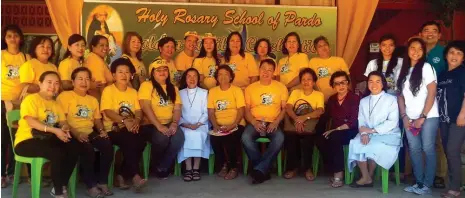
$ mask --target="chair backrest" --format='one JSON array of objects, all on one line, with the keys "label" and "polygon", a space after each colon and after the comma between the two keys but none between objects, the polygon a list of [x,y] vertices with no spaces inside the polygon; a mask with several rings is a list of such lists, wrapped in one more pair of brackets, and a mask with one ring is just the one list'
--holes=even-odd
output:
[{"label": "chair backrest", "polygon": [[[7,125],[9,129],[10,136],[12,145],[14,145],[14,138],[12,132],[13,123],[19,120],[20,118],[20,110],[13,110],[7,113]],[[13,151],[15,154],[14,150],[13,148]]]}]

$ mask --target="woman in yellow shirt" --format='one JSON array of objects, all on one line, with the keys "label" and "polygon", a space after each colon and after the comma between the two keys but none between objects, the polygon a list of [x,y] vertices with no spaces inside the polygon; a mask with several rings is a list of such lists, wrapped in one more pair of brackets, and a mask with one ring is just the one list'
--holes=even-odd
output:
[{"label": "woman in yellow shirt", "polygon": [[193,60],[197,57],[196,48],[198,44],[199,36],[196,31],[187,31],[184,35],[184,49],[176,56],[175,61],[175,65],[178,71],[182,73],[193,66]]},{"label": "woman in yellow shirt", "polygon": [[59,198],[64,198],[63,192],[77,162],[79,154],[78,142],[72,138],[65,116],[61,107],[54,99],[60,88],[60,79],[58,73],[51,71],[45,71],[39,78],[39,92],[34,94],[29,95],[22,101],[20,111],[21,118],[19,121],[19,126],[14,143],[16,154],[20,156],[29,157],[42,157],[48,159],[51,164],[51,175],[54,186],[52,190],[54,197]]},{"label": "woman in yellow shirt", "polygon": [[[256,55],[255,58],[256,63],[257,67],[259,66],[261,61],[265,59],[270,59],[275,60],[275,55],[270,52],[272,51],[271,42],[267,39],[265,38],[261,38],[255,43],[254,47],[254,51]],[[257,69],[258,71],[258,68]]]},{"label": "woman in yellow shirt", "polygon": [[[238,175],[238,171],[237,164],[238,160],[237,145],[240,145],[240,141],[241,135],[244,129],[245,122],[243,118],[245,104],[243,92],[240,88],[231,84],[235,78],[234,73],[228,65],[220,65],[215,73],[215,78],[219,83],[219,85],[209,90],[207,109],[208,108],[209,119],[213,127],[215,133],[211,135],[211,144],[215,154],[217,161],[223,164],[223,166],[218,174],[218,176],[228,180],[235,179]],[[226,155],[229,156],[229,160],[226,160]]]},{"label": "woman in yellow shirt", "polygon": [[89,50],[91,51],[86,58],[84,65],[85,67],[89,68],[93,75],[93,77],[90,90],[89,89],[89,94],[97,98],[97,100],[100,100],[101,94],[105,86],[112,84],[114,80],[110,71],[105,61],[105,58],[108,54],[109,48],[108,39],[101,35],[95,35],[92,39],[89,44]]},{"label": "woman in yellow shirt", "polygon": [[[127,32],[125,36],[123,45],[122,50],[123,48],[123,53],[122,58],[127,58],[131,61],[135,68],[136,72],[132,78],[132,87],[138,90],[140,83],[144,82],[147,78],[147,74],[145,66],[142,60],[142,45],[143,41],[141,36],[136,32]],[[138,81],[138,83],[136,83],[136,78]]]},{"label": "woman in yellow shirt", "polygon": [[[80,67],[72,71],[71,76],[73,90],[63,92],[57,97],[57,101],[63,109],[66,119],[70,126],[71,133],[79,142],[81,154],[80,157],[80,166],[82,170],[83,179],[87,186],[88,190],[87,192],[90,197],[109,196],[113,194],[108,188],[107,184],[110,167],[113,160],[113,150],[111,141],[108,138],[108,134],[104,131],[98,101],[94,97],[87,94],[92,77],[90,70],[85,67]],[[95,159],[95,154],[94,147],[100,151],[99,175],[95,175],[94,165]],[[93,128],[97,129],[95,132]]]},{"label": "woman in yellow shirt", "polygon": [[237,32],[231,32],[228,36],[226,42],[226,49],[222,60],[222,64],[228,64],[235,73],[235,78],[232,84],[242,88],[240,89],[245,89],[249,85],[254,82],[258,81],[258,68],[255,61],[254,57],[249,53],[244,52],[243,39],[240,33],[236,31]]},{"label": "woman in yellow shirt", "polygon": [[278,64],[277,73],[277,79],[281,82],[290,90],[291,90],[300,84],[299,79],[299,71],[305,68],[308,68],[308,57],[306,53],[302,53],[300,36],[295,32],[289,32],[285,37],[282,42],[282,53],[287,56],[280,59]]},{"label": "woman in yellow shirt", "polygon": [[175,61],[173,59],[174,52],[176,51],[176,41],[171,37],[164,37],[158,41],[158,47],[160,54],[160,56],[155,59],[151,64],[149,67],[149,71],[153,71],[152,70],[156,64],[155,62],[158,60],[164,60],[167,64],[169,70],[169,74],[172,85],[173,84],[178,87],[182,73],[177,70],[175,65]]},{"label": "woman in yellow shirt", "polygon": [[78,34],[74,34],[69,37],[68,42],[68,47],[63,59],[60,63],[58,69],[62,82],[62,86],[63,90],[73,90],[73,87],[71,77],[72,72],[77,68],[82,66],[84,57],[84,53],[86,46],[86,42],[83,36]]},{"label": "woman in yellow shirt", "polygon": [[214,76],[216,70],[216,66],[220,64],[220,60],[217,53],[217,48],[216,37],[210,33],[206,33],[201,42],[201,47],[200,52],[197,58],[195,58],[193,63],[193,67],[199,71],[200,75],[200,81],[201,87],[206,89],[210,89],[216,86],[217,82]]},{"label": "woman in yellow shirt", "polygon": [[141,130],[147,137],[151,137],[152,149],[152,157],[157,163],[152,163],[152,170],[155,170],[158,177],[161,178],[167,178],[169,175],[169,169],[172,165],[180,149],[184,143],[184,135],[178,125],[181,115],[181,101],[178,89],[171,83],[168,62],[162,59],[154,61],[150,72],[151,76],[150,82],[149,80],[141,84],[138,95],[142,110],[147,119],[146,125],[142,126]]},{"label": "woman in yellow shirt", "polygon": [[[304,161],[305,177],[308,181],[313,181],[315,177],[310,166],[312,165],[312,154],[314,143],[314,130],[310,131],[306,131],[305,125],[310,124],[308,121],[312,120],[316,126],[319,117],[324,111],[324,94],[313,89],[315,82],[316,84],[317,78],[316,74],[311,68],[305,68],[299,72],[299,79],[301,88],[293,90],[286,104],[286,111],[288,116],[295,128],[295,131],[285,131],[285,146],[287,153],[286,157],[287,163],[287,170],[284,176],[286,179],[290,179],[296,176],[297,172],[300,167],[299,158]],[[307,112],[298,113],[297,112],[303,110]],[[300,157],[301,149],[304,155]],[[303,144],[301,144],[301,139],[303,139]]]},{"label": "woman in yellow shirt", "polygon": [[39,92],[39,78],[44,72],[49,71],[57,71],[56,66],[50,62],[54,56],[54,48],[53,41],[49,37],[43,36],[38,36],[32,40],[30,45],[29,54],[32,59],[24,63],[19,69],[20,79],[23,89],[27,89],[27,93],[35,93]]},{"label": "woman in yellow shirt", "polygon": [[117,179],[120,189],[126,189],[130,187],[124,183],[126,179],[132,179],[134,189],[137,193],[144,187],[147,181],[138,174],[139,170],[139,163],[146,144],[145,137],[139,132],[140,122],[142,118],[142,113],[138,100],[137,91],[129,86],[130,77],[135,72],[131,62],[128,59],[120,58],[114,61],[111,65],[111,71],[112,75],[115,80],[113,84],[108,86],[103,90],[100,104],[100,108],[104,116],[104,129],[108,134],[112,143],[120,147],[123,157],[121,173],[117,175]]},{"label": "woman in yellow shirt", "polygon": [[[10,133],[7,125],[6,116],[7,112],[11,111],[12,109],[19,108],[20,102],[18,99],[21,91],[20,87],[19,72],[20,66],[30,58],[20,51],[24,44],[24,37],[20,28],[15,25],[9,25],[4,28],[2,36],[3,36],[1,45],[2,49],[1,56],[1,125],[1,132],[2,138],[1,145],[1,187],[3,188],[8,186],[6,177],[11,176],[14,172],[15,163],[13,155],[13,149],[11,143]],[[16,128],[13,128],[13,135],[16,131]],[[9,170],[5,169],[8,164]],[[6,156],[9,156],[7,160]]]}]

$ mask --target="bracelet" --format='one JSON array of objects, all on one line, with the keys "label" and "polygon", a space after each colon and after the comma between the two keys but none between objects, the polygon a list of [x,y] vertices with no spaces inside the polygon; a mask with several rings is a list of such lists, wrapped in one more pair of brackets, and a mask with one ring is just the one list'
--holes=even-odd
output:
[{"label": "bracelet", "polygon": [[362,132],[361,135],[363,136],[364,135],[368,135],[368,133],[366,132]]},{"label": "bracelet", "polygon": [[47,132],[47,125],[45,125],[44,130],[44,132]]}]

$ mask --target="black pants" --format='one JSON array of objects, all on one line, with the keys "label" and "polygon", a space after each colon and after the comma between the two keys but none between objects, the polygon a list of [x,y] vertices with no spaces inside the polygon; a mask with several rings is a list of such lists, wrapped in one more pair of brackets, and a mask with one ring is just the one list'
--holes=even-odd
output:
[{"label": "black pants", "polygon": [[139,174],[139,164],[142,157],[142,154],[146,145],[146,141],[141,133],[135,133],[129,132],[125,127],[117,132],[109,132],[108,134],[112,143],[115,145],[119,146],[120,150],[123,155],[121,174],[125,179],[131,179],[137,174]]},{"label": "black pants", "polygon": [[50,160],[51,168],[51,174],[52,180],[54,184],[55,194],[60,195],[62,194],[62,188],[67,185],[70,177],[76,165],[77,161],[79,157],[79,146],[77,140],[71,139],[71,141],[66,143],[60,140],[55,136],[53,136],[49,139],[43,140],[34,138],[22,141],[15,146],[15,150],[18,155],[26,157],[42,157]]},{"label": "black pants", "polygon": [[[81,154],[80,159],[80,166],[82,171],[82,175],[83,179],[88,188],[96,187],[97,183],[102,184],[107,184],[110,167],[113,160],[113,149],[111,141],[107,138],[98,137],[88,142],[79,142]],[[99,172],[97,177],[94,167],[95,159],[95,153],[94,148],[98,149],[100,153]]]},{"label": "black pants", "polygon": [[[155,126],[151,125],[145,125],[140,128],[141,133],[144,134],[146,141],[151,142],[152,146],[151,152],[151,156],[154,163],[151,164],[151,170],[155,170],[166,171],[173,165],[175,159],[181,148],[184,144],[185,139],[184,134],[178,126],[176,133],[170,137],[166,136],[157,130]],[[169,124],[165,125],[165,126],[169,127]]]},{"label": "black pants", "polygon": [[[13,151],[9,128],[8,129],[7,121],[6,116],[7,118],[5,105],[4,101],[1,101],[1,176],[4,177],[8,175],[12,175],[14,172],[15,164]],[[17,129],[13,128],[12,134],[16,134],[15,133]],[[8,171],[7,168],[7,164],[8,166]]]},{"label": "black pants", "polygon": [[[224,136],[210,136],[211,143],[215,156],[216,162],[219,162],[215,164],[221,164],[220,168],[221,167],[225,164],[227,163],[228,168],[237,168],[238,158],[239,157],[238,152],[239,145],[241,145],[241,137],[244,130],[244,126],[240,125],[239,124],[238,129],[238,130],[228,135]],[[228,160],[226,160],[226,155],[228,156]]]},{"label": "black pants", "polygon": [[350,140],[354,138],[357,135],[358,131],[357,129],[348,129],[346,130],[335,131],[330,134],[327,139],[321,134],[317,135],[316,144],[322,156],[325,163],[325,168],[327,168],[331,173],[335,173],[339,172],[344,171],[345,167],[343,146],[349,144]]},{"label": "black pants", "polygon": [[[312,157],[314,144],[314,140],[317,135],[304,134],[300,134],[287,132],[285,135],[285,139],[284,143],[286,151],[287,170],[293,170],[300,167],[300,160],[302,160],[304,165],[304,170],[307,170],[312,167]],[[300,155],[303,153],[303,156]]]}]

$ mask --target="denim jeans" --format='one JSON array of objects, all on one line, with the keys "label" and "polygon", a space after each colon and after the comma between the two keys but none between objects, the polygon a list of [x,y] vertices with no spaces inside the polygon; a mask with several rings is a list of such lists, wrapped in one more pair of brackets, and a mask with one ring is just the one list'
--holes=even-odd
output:
[{"label": "denim jeans", "polygon": [[[421,131],[416,137],[408,130],[406,130],[406,135],[408,140],[409,150],[410,155],[412,163],[413,171],[417,183],[432,187],[435,175],[436,169],[436,150],[435,148],[436,136],[438,132],[439,120],[439,117],[429,118],[424,121]],[[426,158],[427,159],[423,160],[423,151]]]},{"label": "denim jeans", "polygon": [[256,139],[260,138],[260,133],[256,131],[253,125],[248,124],[245,129],[243,133],[241,138],[244,149],[254,168],[253,169],[261,172],[264,174],[268,173],[270,165],[273,160],[277,155],[281,149],[284,141],[284,135],[279,127],[274,132],[266,134],[266,137],[270,139],[270,142],[267,149],[262,156],[258,143],[255,143]]}]

